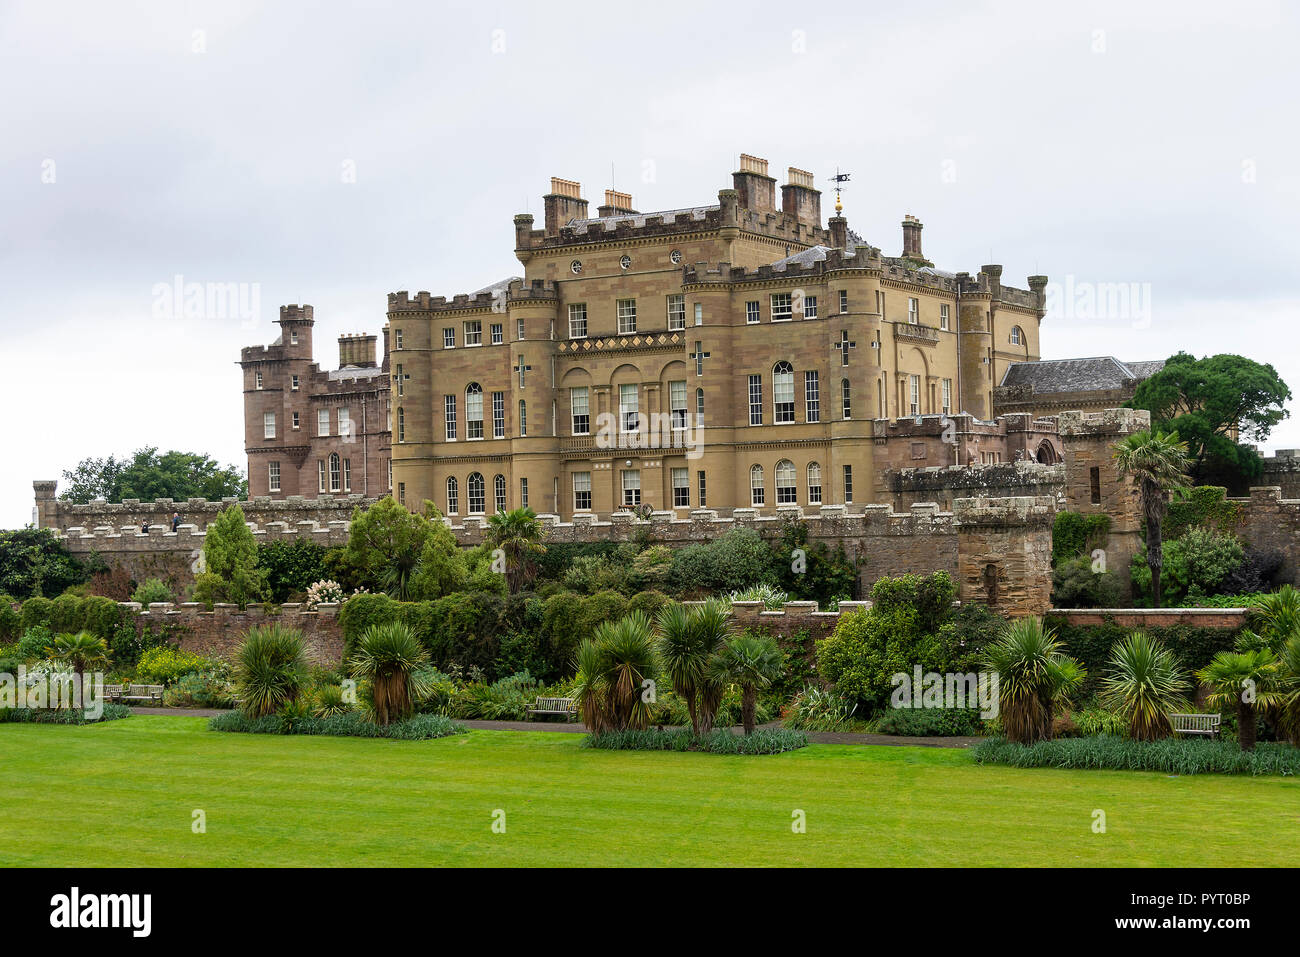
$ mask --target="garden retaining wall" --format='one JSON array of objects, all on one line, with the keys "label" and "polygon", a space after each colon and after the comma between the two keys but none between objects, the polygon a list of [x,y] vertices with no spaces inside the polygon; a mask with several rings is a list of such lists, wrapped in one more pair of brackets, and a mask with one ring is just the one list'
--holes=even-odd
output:
[{"label": "garden retaining wall", "polygon": [[343,658],[343,637],[338,617],[339,605],[322,604],[309,611],[305,605],[287,604],[280,606],[280,613],[270,613],[262,605],[252,605],[242,610],[235,605],[217,603],[210,611],[201,603],[155,603],[143,608],[139,603],[119,603],[134,612],[131,620],[138,632],[146,629],[161,630],[168,640],[183,650],[196,654],[230,660],[249,628],[257,625],[276,623],[300,630],[308,661],[325,666],[337,666]]}]

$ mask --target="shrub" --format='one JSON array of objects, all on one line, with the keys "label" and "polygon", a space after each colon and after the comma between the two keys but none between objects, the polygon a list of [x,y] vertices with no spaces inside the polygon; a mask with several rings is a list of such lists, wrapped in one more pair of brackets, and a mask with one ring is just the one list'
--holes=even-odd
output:
[{"label": "shrub", "polygon": [[1178,775],[1210,773],[1262,775],[1273,774],[1292,776],[1300,773],[1300,749],[1277,743],[1261,743],[1252,751],[1242,751],[1234,741],[1168,738],[1153,742],[1145,742],[1108,735],[1083,738],[1055,739],[1028,746],[1011,743],[1000,737],[981,741],[971,750],[975,761],[981,764],[998,764],[1024,768],[1038,767],[1146,771]]},{"label": "shrub", "polygon": [[212,660],[169,645],[151,647],[140,654],[136,669],[137,677],[141,683],[172,685],[183,676],[211,669],[215,664]]},{"label": "shrub", "polygon": [[21,613],[21,627],[24,633],[36,626],[49,627],[53,604],[51,600],[41,597],[32,597],[23,602]]},{"label": "shrub", "polygon": [[311,696],[311,715],[316,718],[324,718],[350,711],[353,707],[345,699],[342,687],[336,684],[325,684],[315,688]]},{"label": "shrub", "polygon": [[386,725],[375,724],[356,711],[349,711],[324,717],[297,716],[291,721],[285,721],[281,715],[274,713],[258,718],[251,718],[242,711],[237,710],[209,719],[209,728],[215,731],[263,734],[294,734],[386,738],[400,740],[427,740],[465,733],[465,729],[444,716],[432,714],[417,714],[405,720]]},{"label": "shrub", "polygon": [[1110,672],[1102,682],[1100,697],[1102,704],[1125,719],[1129,735],[1140,740],[1154,740],[1172,735],[1172,727],[1167,714],[1186,705],[1183,696],[1189,684],[1175,657],[1162,643],[1139,630],[1114,646],[1110,661]]},{"label": "shrub", "polygon": [[774,754],[805,747],[808,742],[804,733],[785,729],[760,729],[749,735],[737,735],[721,728],[697,737],[687,728],[660,731],[655,729],[611,731],[585,736],[584,746],[599,749],[617,750],[696,751],[718,754],[747,755]]},{"label": "shrub", "polygon": [[81,600],[82,608],[82,629],[106,640],[110,640],[120,623],[125,620],[127,613],[115,600],[101,596],[89,596]]},{"label": "shrub", "polygon": [[233,690],[228,679],[223,673],[223,668],[182,674],[164,694],[164,705],[168,707],[187,708],[230,708],[233,703]]},{"label": "shrub", "polygon": [[467,719],[523,721],[527,718],[527,709],[532,705],[535,695],[536,681],[525,671],[492,683],[472,682],[456,693],[451,703],[452,716]]},{"label": "shrub", "polygon": [[363,633],[349,662],[353,675],[368,682],[370,715],[377,723],[387,725],[410,717],[414,709],[414,701],[421,697],[418,673],[429,663],[428,653],[420,643],[413,629],[400,621],[371,626]]},{"label": "shrub", "polygon": [[725,592],[744,589],[760,583],[777,584],[782,564],[757,531],[747,528],[736,528],[709,542],[693,544],[674,550],[668,580],[676,593]]},{"label": "shrub", "polygon": [[[1181,538],[1163,543],[1162,596],[1170,603],[1220,594],[1239,571],[1245,560],[1244,548],[1236,538],[1201,526],[1191,527]],[[1151,573],[1146,563],[1147,555],[1144,546],[1134,555],[1130,569],[1135,590],[1149,603],[1151,596]]]},{"label": "shrub", "polygon": [[173,595],[171,590],[165,582],[156,578],[149,578],[137,586],[131,596],[131,601],[139,603],[146,607],[150,604],[155,602],[162,603],[173,601]]},{"label": "shrub", "polygon": [[1052,603],[1057,608],[1112,608],[1121,606],[1124,602],[1123,588],[1116,574],[1109,570],[1099,572],[1093,571],[1093,560],[1087,555],[1063,560],[1054,566],[1052,574]]},{"label": "shrub", "polygon": [[765,610],[780,610],[788,599],[787,593],[772,585],[764,583],[752,586],[746,589],[734,591],[727,595],[727,601],[733,603],[739,601],[743,602],[756,601],[762,602]]},{"label": "shrub", "polygon": [[847,729],[858,707],[856,702],[844,695],[825,690],[815,685],[809,685],[795,697],[787,710],[785,725],[794,730],[834,732]]},{"label": "shrub", "polygon": [[17,657],[25,661],[43,659],[47,657],[49,648],[53,646],[54,640],[54,635],[49,629],[41,625],[36,625],[26,629],[22,637],[17,643],[14,650]]},{"label": "shrub", "polygon": [[313,609],[320,604],[342,604],[345,599],[342,588],[338,583],[331,580],[321,580],[313,583],[307,588],[305,605]]},{"label": "shrub", "polygon": [[98,723],[131,717],[132,713],[129,707],[116,703],[104,702],[100,718],[87,718],[84,708],[65,708],[61,709],[41,708],[10,708],[0,709],[0,723],[40,723],[78,725]]},{"label": "shrub", "polygon": [[306,667],[301,637],[298,631],[276,624],[251,627],[236,653],[236,687],[245,713],[251,718],[261,718],[275,713],[284,704],[296,700],[305,681]]},{"label": "shrub", "polygon": [[15,641],[22,634],[21,618],[20,613],[13,608],[11,601],[7,596],[0,595],[0,644],[5,644]]},{"label": "shrub", "polygon": [[305,539],[291,539],[257,545],[256,565],[264,574],[270,600],[279,603],[288,601],[290,595],[306,591],[310,584],[329,577],[326,571],[326,547]]},{"label": "shrub", "polygon": [[629,587],[629,568],[624,561],[612,560],[606,556],[592,555],[582,555],[575,558],[564,573],[563,582],[566,587],[580,594],[589,595],[603,590],[626,591]]},{"label": "shrub", "polygon": [[978,710],[943,708],[901,708],[885,710],[875,723],[874,730],[878,733],[890,735],[923,737],[974,736],[982,734],[984,730],[984,723]]}]

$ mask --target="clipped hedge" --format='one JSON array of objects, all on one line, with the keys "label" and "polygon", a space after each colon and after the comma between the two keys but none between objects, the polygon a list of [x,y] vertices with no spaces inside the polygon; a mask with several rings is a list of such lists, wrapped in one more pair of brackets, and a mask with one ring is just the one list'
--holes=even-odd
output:
[{"label": "clipped hedge", "polygon": [[130,708],[120,704],[105,702],[102,707],[102,712],[100,718],[88,718],[81,708],[56,709],[46,708],[10,708],[0,709],[0,723],[43,723],[50,724],[83,725],[127,718],[132,715]]},{"label": "clipped hedge", "polygon": [[359,712],[351,711],[322,718],[305,717],[288,720],[278,715],[269,715],[251,720],[241,711],[236,710],[209,719],[209,730],[240,733],[315,735],[384,738],[400,740],[427,740],[465,733],[464,727],[441,715],[429,714],[417,714],[408,719],[387,725],[379,725],[368,720]]},{"label": "clipped hedge", "polygon": [[[1108,670],[1112,646],[1135,630],[1114,624],[1071,626],[1063,616],[1046,616],[1044,624],[1055,629],[1067,652],[1081,662],[1087,670],[1087,676],[1078,696],[1081,701],[1097,693],[1102,678]],[[1219,651],[1231,650],[1241,629],[1201,627],[1186,625],[1145,628],[1148,634],[1160,641],[1176,655],[1183,670],[1191,673],[1207,665]]]},{"label": "clipped hedge", "polygon": [[31,598],[24,602],[20,616],[20,626],[23,633],[35,626],[45,627],[55,634],[88,631],[106,640],[110,639],[119,623],[125,620],[126,612],[115,600],[101,596],[90,596],[84,597],[68,594],[55,599]]},{"label": "clipped hedge", "polygon": [[1051,767],[1055,768],[1148,771],[1184,775],[1211,773],[1290,776],[1300,773],[1300,749],[1285,744],[1260,742],[1254,751],[1245,752],[1233,741],[1170,738],[1154,742],[1142,742],[1111,735],[1047,740],[1028,746],[1009,742],[999,737],[980,742],[971,751],[978,764],[995,764],[1026,768]]},{"label": "clipped hedge", "polygon": [[584,747],[613,750],[686,751],[698,751],[716,754],[749,755],[774,754],[805,747],[808,742],[806,735],[801,732],[787,729],[756,729],[752,735],[739,735],[724,729],[716,729],[708,734],[697,737],[688,729],[658,729],[614,731],[585,736]]}]

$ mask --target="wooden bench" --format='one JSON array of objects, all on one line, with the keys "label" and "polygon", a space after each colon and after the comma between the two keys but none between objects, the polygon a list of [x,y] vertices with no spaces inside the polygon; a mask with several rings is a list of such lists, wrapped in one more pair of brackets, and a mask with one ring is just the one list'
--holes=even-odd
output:
[{"label": "wooden bench", "polygon": [[1173,730],[1176,734],[1197,735],[1204,735],[1210,737],[1217,737],[1220,730],[1221,715],[1216,713],[1212,714],[1195,714],[1173,713],[1169,715]]},{"label": "wooden bench", "polygon": [[128,686],[125,684],[112,684],[104,686],[103,692],[106,700],[112,703],[118,703],[127,691]]},{"label": "wooden bench", "polygon": [[148,706],[158,707],[162,706],[164,685],[141,685],[133,684],[128,686],[127,692],[119,696],[123,703],[136,703]]},{"label": "wooden bench", "polygon": [[527,716],[540,715],[563,715],[568,719],[577,717],[576,699],[569,698],[538,697],[533,706],[527,709]]}]

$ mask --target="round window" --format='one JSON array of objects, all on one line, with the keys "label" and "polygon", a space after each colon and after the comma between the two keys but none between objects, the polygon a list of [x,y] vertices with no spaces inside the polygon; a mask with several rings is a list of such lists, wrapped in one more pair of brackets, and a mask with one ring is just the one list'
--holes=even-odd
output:
[{"label": "round window", "polygon": [[580,260],[573,260],[570,267],[573,274],[581,274],[583,266]]},{"label": "round window", "polygon": [[620,258],[620,265],[623,270],[627,270],[631,264],[631,260],[629,256],[625,255]]},{"label": "round window", "polygon": [[670,254],[670,259],[673,264],[679,264],[682,259],[682,251],[674,249]]}]

